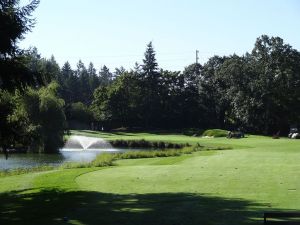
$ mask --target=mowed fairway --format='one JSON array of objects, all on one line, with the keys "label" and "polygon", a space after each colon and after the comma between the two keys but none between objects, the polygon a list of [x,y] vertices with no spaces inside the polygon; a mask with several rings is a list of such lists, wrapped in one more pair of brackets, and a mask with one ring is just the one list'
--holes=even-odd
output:
[{"label": "mowed fairway", "polygon": [[[198,142],[204,145],[219,146],[232,146],[234,149],[226,150],[197,152],[193,154],[167,158],[138,159],[122,160],[116,162],[117,166],[99,169],[80,169],[60,170],[0,178],[2,195],[0,195],[1,207],[1,214],[0,224],[129,224],[165,224],[169,225],[224,224],[261,224],[263,212],[271,210],[300,210],[300,140],[281,139],[275,140],[267,137],[251,136],[244,139],[229,139],[222,138],[208,139],[178,135],[136,134],[132,133],[114,134],[103,133],[99,134],[92,134],[112,139],[129,138],[135,139],[142,138],[150,140],[165,140],[194,143]],[[62,221],[65,216],[67,221]]]}]

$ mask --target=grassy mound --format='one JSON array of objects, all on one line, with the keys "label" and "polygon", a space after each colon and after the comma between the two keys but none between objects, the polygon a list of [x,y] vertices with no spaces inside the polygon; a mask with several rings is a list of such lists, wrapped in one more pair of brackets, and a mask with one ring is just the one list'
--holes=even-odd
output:
[{"label": "grassy mound", "polygon": [[226,137],[228,132],[228,131],[220,129],[207,129],[209,130],[205,130],[202,135],[204,136],[215,137]]}]

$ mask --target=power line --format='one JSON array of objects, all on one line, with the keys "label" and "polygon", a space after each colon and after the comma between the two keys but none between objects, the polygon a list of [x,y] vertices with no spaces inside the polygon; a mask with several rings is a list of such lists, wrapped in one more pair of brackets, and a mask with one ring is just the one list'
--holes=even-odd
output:
[{"label": "power line", "polygon": [[[69,55],[55,56],[55,58],[120,58],[139,57],[143,57],[143,56],[142,52],[141,54],[128,54],[110,55]],[[186,55],[190,55],[191,52],[156,52],[157,57],[162,56],[166,56]],[[223,55],[227,53],[223,52],[203,51],[196,50],[196,57],[199,61],[199,55]],[[196,60],[197,62],[197,59]]]}]

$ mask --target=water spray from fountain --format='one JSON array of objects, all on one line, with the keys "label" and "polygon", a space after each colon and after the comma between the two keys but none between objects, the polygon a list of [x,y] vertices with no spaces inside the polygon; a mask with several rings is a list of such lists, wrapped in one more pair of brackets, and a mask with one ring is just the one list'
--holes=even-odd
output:
[{"label": "water spray from fountain", "polygon": [[91,137],[82,136],[72,135],[68,140],[65,145],[63,149],[70,149],[85,150],[98,149],[96,150],[105,149],[113,149],[112,145],[108,142],[101,138]]}]

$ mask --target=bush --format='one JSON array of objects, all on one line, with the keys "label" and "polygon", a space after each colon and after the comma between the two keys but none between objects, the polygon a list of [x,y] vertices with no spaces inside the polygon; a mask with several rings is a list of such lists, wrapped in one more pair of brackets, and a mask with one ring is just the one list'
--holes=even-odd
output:
[{"label": "bush", "polygon": [[69,163],[65,163],[60,166],[61,169],[66,169],[81,168],[88,168],[92,167],[92,164],[91,163],[83,162],[67,162]]},{"label": "bush", "polygon": [[228,133],[228,131],[220,129],[208,129],[210,130],[205,130],[202,135],[202,136],[217,137],[226,137]]},{"label": "bush", "polygon": [[[196,151],[202,150],[204,148],[201,146],[196,146],[194,147],[187,147],[180,149],[151,150],[149,151],[128,151],[123,153],[107,154],[109,156],[103,156],[106,154],[100,154],[92,163],[92,165],[96,166],[96,165],[95,161],[99,161],[102,162],[107,160],[112,165],[113,160],[124,159],[131,159],[144,158],[165,157],[178,156],[184,154],[189,154]],[[103,163],[104,165],[105,167],[105,163]]]},{"label": "bush", "polygon": [[117,154],[104,153],[97,156],[95,160],[93,160],[91,164],[93,165],[91,166],[97,167],[112,166],[113,164],[113,162],[116,158]]},{"label": "bush", "polygon": [[145,139],[137,140],[125,140],[119,139],[121,140],[114,140],[110,141],[110,143],[113,147],[130,148],[146,148],[163,149],[167,148],[178,149],[185,147],[190,146],[188,143],[184,144],[173,143],[158,141],[159,142],[152,141],[152,142],[144,140]]}]

